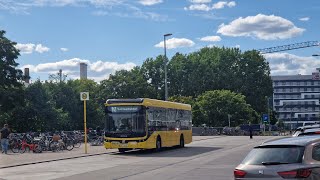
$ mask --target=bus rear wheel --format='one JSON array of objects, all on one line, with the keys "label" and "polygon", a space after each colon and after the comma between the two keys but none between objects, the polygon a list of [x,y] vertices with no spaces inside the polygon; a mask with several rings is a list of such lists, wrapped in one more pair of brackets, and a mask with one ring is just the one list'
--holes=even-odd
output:
[{"label": "bus rear wheel", "polygon": [[180,148],[183,148],[185,145],[184,138],[182,134],[180,137],[180,146],[179,144]]},{"label": "bus rear wheel", "polygon": [[123,148],[118,148],[118,151],[121,153],[123,153],[127,151],[127,149]]}]

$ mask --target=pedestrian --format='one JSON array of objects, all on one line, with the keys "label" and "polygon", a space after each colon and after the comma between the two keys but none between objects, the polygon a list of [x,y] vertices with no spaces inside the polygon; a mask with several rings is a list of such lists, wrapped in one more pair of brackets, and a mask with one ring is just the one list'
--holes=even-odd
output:
[{"label": "pedestrian", "polygon": [[8,124],[4,124],[4,126],[0,131],[0,137],[1,141],[2,153],[3,153],[7,154],[9,141],[8,138],[10,134],[10,131],[8,127]]},{"label": "pedestrian", "polygon": [[249,124],[249,129],[250,139],[254,138],[253,137],[253,130],[250,122]]}]

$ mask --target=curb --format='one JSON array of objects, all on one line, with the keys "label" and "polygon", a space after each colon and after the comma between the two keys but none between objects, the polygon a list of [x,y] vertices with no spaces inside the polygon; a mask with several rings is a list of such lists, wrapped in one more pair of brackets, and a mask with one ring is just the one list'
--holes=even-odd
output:
[{"label": "curb", "polygon": [[9,168],[23,166],[37,164],[46,163],[51,162],[64,160],[75,159],[84,157],[97,156],[107,154],[112,154],[116,152],[104,152],[106,153],[101,153],[91,154],[78,156],[70,157],[56,159],[48,160],[34,162],[19,164],[6,166],[0,167],[0,169],[4,169]]}]

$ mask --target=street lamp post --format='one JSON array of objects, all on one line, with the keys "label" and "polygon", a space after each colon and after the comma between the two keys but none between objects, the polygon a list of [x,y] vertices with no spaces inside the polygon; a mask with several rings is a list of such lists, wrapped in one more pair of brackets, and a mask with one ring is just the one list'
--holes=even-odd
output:
[{"label": "street lamp post", "polygon": [[167,78],[167,63],[166,48],[166,37],[173,35],[170,33],[168,34],[164,34],[164,58],[165,58],[164,62],[164,66],[165,80],[165,101],[169,100],[168,99],[168,93]]}]

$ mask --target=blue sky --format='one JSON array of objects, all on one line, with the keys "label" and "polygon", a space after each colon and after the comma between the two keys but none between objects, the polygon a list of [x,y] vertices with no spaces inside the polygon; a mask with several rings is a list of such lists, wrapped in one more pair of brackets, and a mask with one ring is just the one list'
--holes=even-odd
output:
[{"label": "blue sky", "polygon": [[[243,51],[247,50],[264,48],[301,42],[319,40],[320,16],[320,1],[316,0],[240,0],[228,1],[206,0],[0,0],[0,28],[7,32],[6,37],[18,43],[17,48],[21,50],[21,55],[17,61],[20,65],[19,68],[29,67],[33,81],[39,78],[43,80],[48,79],[49,74],[57,73],[60,68],[72,79],[79,78],[79,62],[88,62],[88,77],[99,81],[106,78],[117,70],[124,69],[129,70],[136,65],[141,65],[146,58],[155,57],[163,53],[163,35],[167,33],[174,34],[167,38],[167,53],[170,58],[177,52],[186,53],[194,52],[205,46],[217,46],[238,47]],[[272,75],[303,74],[309,74],[320,66],[320,57],[312,57],[311,54],[320,54],[319,46],[265,55],[270,64]]]}]

